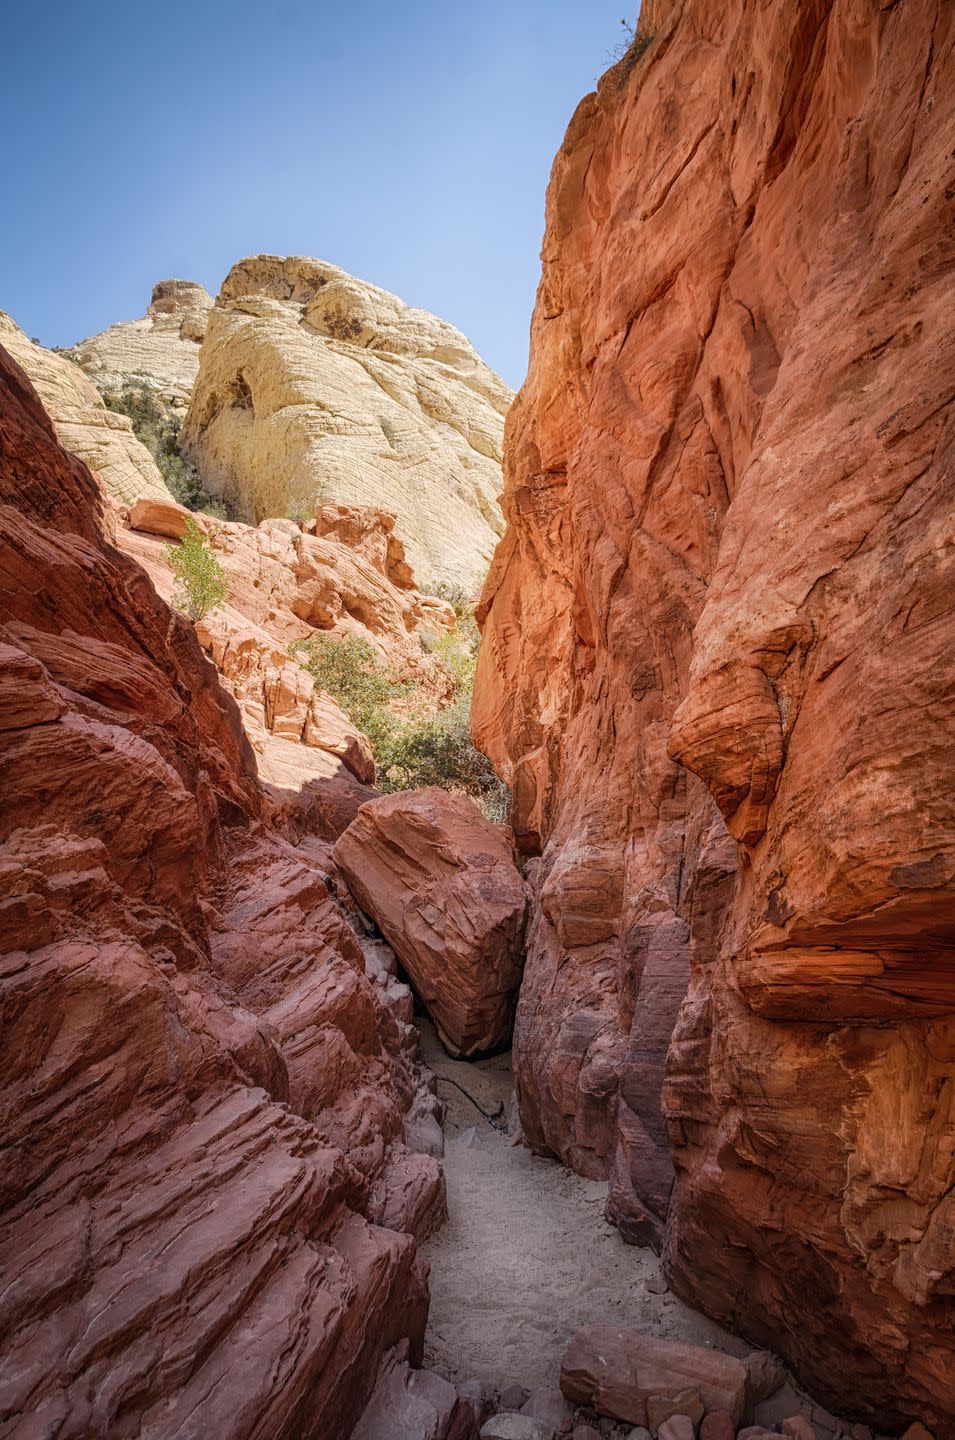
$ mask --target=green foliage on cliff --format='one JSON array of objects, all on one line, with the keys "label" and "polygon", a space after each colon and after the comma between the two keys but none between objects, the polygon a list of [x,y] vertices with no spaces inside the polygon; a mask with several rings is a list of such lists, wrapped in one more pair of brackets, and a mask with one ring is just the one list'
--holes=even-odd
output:
[{"label": "green foliage on cliff", "polygon": [[175,499],[188,508],[223,519],[233,518],[223,502],[208,495],[203,489],[196,469],[182,454],[179,447],[181,420],[151,387],[144,385],[126,385],[121,393],[104,395],[104,404],[114,412],[126,415],[131,421],[134,434],[152,454],[167,486]]},{"label": "green foliage on cliff", "polygon": [[378,788],[388,792],[434,785],[471,796],[489,818],[499,823],[507,818],[509,794],[488,761],[471,743],[470,708],[479,636],[469,611],[457,630],[427,642],[427,648],[447,672],[453,692],[452,703],[437,712],[413,684],[392,680],[380,665],[369,642],[360,637],[317,634],[292,646],[294,657],[337,702],[352,722],[370,738],[375,754]]},{"label": "green foliage on cliff", "polygon": [[186,613],[193,622],[200,620],[224,600],[228,589],[225,574],[206,537],[195,521],[187,519],[185,535],[181,541],[166,546],[167,557],[177,583],[173,599],[175,605]]}]

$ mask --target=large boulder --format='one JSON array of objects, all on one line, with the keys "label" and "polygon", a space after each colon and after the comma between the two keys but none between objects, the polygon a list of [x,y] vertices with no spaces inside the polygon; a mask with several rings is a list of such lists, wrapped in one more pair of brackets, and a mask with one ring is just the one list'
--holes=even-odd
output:
[{"label": "large boulder", "polygon": [[481,581],[503,526],[498,502],[503,424],[513,394],[455,327],[319,259],[259,255],[239,261],[228,274],[210,314],[183,437],[208,491],[225,496],[247,521],[314,508],[324,502],[382,506],[397,516],[396,531],[419,578],[469,585]]},{"label": "large boulder", "polygon": [[521,969],[526,901],[524,884],[514,862],[510,832],[487,821],[471,800],[434,787],[382,797],[363,806],[334,848],[334,858],[360,905],[370,914],[397,953],[451,1054],[467,1056],[503,1047],[509,1040],[515,993]]},{"label": "large boulder", "polygon": [[669,1341],[635,1331],[604,1325],[591,1325],[579,1330],[570,1343],[561,1366],[561,1390],[572,1403],[592,1406],[602,1414],[639,1426],[648,1425],[647,1402],[653,1397],[672,1397],[693,1389],[707,1410],[728,1412],[737,1426],[743,1420],[747,1396],[747,1370],[742,1361],[725,1353],[682,1342]]}]

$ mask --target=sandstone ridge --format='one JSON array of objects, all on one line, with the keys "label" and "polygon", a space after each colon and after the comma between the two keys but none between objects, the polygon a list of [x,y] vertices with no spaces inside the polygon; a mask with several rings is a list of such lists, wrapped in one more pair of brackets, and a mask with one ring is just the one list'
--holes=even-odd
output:
[{"label": "sandstone ridge", "polygon": [[254,522],[325,502],[381,506],[397,516],[397,530],[417,574],[426,583],[441,579],[469,586],[482,577],[503,527],[498,502],[503,422],[512,394],[455,327],[325,262],[306,258],[262,255],[239,261],[227,275],[208,320],[199,369],[183,432],[184,444],[210,493],[223,495],[245,520]]},{"label": "sandstone ridge", "polygon": [[104,394],[119,393],[128,386],[145,385],[159,394],[175,411],[185,411],[198,372],[200,346],[205,330],[207,315],[214,301],[202,285],[192,281],[171,278],[155,284],[146,315],[136,320],[119,322],[71,347],[70,354]]},{"label": "sandstone ridge", "polygon": [[412,1148],[425,1116],[441,1111],[420,1068],[409,990],[397,981],[387,947],[364,945],[347,918],[350,902],[318,837],[284,841],[267,825],[270,810],[234,700],[223,690],[190,625],[159,598],[142,567],[107,541],[105,508],[90,470],[62,448],[24,372],[0,348],[0,768],[4,801],[0,822],[4,954],[0,966],[4,1162],[0,1259],[4,1274],[0,1406],[8,1434],[118,1437],[264,1434],[298,1440],[343,1440],[373,1393],[379,1363],[396,1345],[418,1362],[427,1311],[427,1280],[414,1243],[442,1220],[445,1184],[437,1160]]},{"label": "sandstone ridge", "polygon": [[107,409],[98,390],[77,365],[61,355],[33,343],[7,314],[0,310],[0,342],[29,376],[54,424],[60,443],[93,469],[105,491],[122,504],[132,504],[141,497],[169,502],[173,499],[151,453],[133,434],[131,419]]}]

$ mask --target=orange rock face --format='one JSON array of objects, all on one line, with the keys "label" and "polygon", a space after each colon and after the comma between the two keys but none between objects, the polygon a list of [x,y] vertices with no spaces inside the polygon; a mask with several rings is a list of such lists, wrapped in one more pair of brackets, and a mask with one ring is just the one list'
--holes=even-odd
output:
[{"label": "orange rock face", "polygon": [[333,856],[357,901],[374,919],[404,965],[451,1054],[468,1056],[502,1048],[510,1037],[515,994],[521,973],[526,905],[525,887],[514,862],[512,838],[504,827],[491,824],[469,798],[432,787],[382,797],[363,806],[335,846]]},{"label": "orange rock face", "polygon": [[612,1176],[611,1209],[625,1235],[661,1245],[677,1291],[789,1359],[824,1398],[892,1425],[915,1417],[950,1437],[955,1413],[955,1091],[951,521],[955,352],[955,70],[951,7],[929,0],[902,7],[847,0],[770,6],[645,3],[642,41],[579,107],[553,169],[528,381],[508,417],[506,531],[488,580],[474,717],[475,736],[514,789],[513,827],[534,861],[535,900],[514,1044],[525,1133],[587,1174]]},{"label": "orange rock face", "polygon": [[0,349],[0,859],[3,954],[0,960],[2,1182],[0,1410],[10,1434],[312,1437],[335,1440],[351,1431],[372,1391],[380,1357],[403,1339],[419,1355],[427,1308],[426,1278],[414,1245],[443,1215],[443,1177],[435,1160],[405,1145],[405,1117],[426,1107],[407,990],[367,957],[336,901],[327,849],[312,835],[295,847],[262,824],[269,809],[238,714],[187,622],[161,602],[141,566],[106,541],[101,497],[89,470],[63,451],[25,376]]},{"label": "orange rock face", "polygon": [[[239,704],[244,725],[257,754],[260,775],[277,793],[278,803],[287,805],[303,787],[341,777],[342,768],[367,786],[376,780],[371,745],[334,701],[290,655],[290,647],[318,631],[340,636],[357,635],[369,643],[388,672],[414,682],[421,692],[440,702],[450,699],[449,675],[424,648],[422,641],[454,627],[454,612],[445,601],[418,593],[400,542],[393,536],[394,516],[379,508],[324,505],[304,529],[287,519],[265,520],[257,527],[196,515],[192,517],[205,532],[228,581],[227,599],[196,625],[200,641]],[[138,501],[117,531],[118,543],[145,566],[163,598],[172,599],[173,584],[164,537],[181,538],[190,513],[180,505]]]}]

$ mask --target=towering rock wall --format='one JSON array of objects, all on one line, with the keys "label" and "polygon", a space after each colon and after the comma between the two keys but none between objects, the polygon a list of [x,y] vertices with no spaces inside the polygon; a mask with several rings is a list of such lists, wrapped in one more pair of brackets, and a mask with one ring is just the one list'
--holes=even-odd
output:
[{"label": "towering rock wall", "polygon": [[253,1436],[343,1440],[371,1395],[380,1358],[403,1339],[419,1356],[427,1308],[426,1280],[414,1244],[443,1214],[443,1181],[437,1162],[405,1145],[408,1112],[424,1113],[410,998],[377,953],[367,959],[332,896],[336,884],[326,849],[310,834],[299,848],[278,838],[262,821],[269,810],[237,712],[187,622],[164,605],[139,564],[107,543],[101,496],[89,469],[62,448],[23,371],[0,348],[0,934],[0,1096],[0,1270],[0,1413],[9,1436]]},{"label": "towering rock wall", "polygon": [[476,737],[514,789],[514,818],[537,893],[515,1042],[520,1109],[528,1138],[588,1174],[611,1174],[611,1209],[626,1236],[660,1244],[678,1292],[787,1357],[821,1394],[889,1424],[918,1416],[949,1437],[955,1413],[955,994],[952,791],[951,512],[955,417],[955,64],[952,8],[938,0],[803,0],[787,5],[662,0],[644,7],[637,44],[575,113],[553,171],[528,380],[509,414],[505,452],[507,529],[482,598],[484,633],[473,716]]},{"label": "towering rock wall", "polygon": [[503,527],[498,503],[503,422],[512,394],[456,328],[320,260],[262,255],[238,262],[227,276],[208,321],[199,370],[182,438],[209,492],[225,496],[245,520],[257,521],[326,503],[381,506],[398,516],[396,529],[417,575],[425,584],[440,579],[468,585],[480,583]]}]

